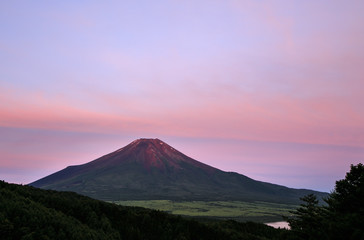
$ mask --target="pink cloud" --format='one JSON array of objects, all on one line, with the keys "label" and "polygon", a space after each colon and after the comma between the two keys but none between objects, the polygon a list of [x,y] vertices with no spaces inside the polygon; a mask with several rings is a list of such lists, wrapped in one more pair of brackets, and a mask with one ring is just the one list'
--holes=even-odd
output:
[{"label": "pink cloud", "polygon": [[90,132],[97,131],[101,131],[126,130],[130,127],[139,128],[142,132],[143,126],[147,127],[148,123],[129,117],[125,117],[121,115],[115,115],[94,111],[87,111],[76,105],[83,105],[77,102],[73,104],[69,102],[60,102],[56,99],[52,97],[47,97],[42,94],[15,90],[4,88],[0,90],[6,94],[0,95],[0,122],[1,126],[20,127],[27,127],[51,129],[62,130],[74,130]]},{"label": "pink cloud", "polygon": [[[144,99],[136,99],[132,101],[119,101],[118,97],[101,93],[96,97],[110,108],[107,112],[102,112],[89,106],[90,110],[79,107],[77,101],[72,104],[66,102],[61,104],[52,98],[47,98],[41,95],[21,96],[29,101],[18,101],[15,93],[2,95],[2,102],[0,112],[2,126],[43,128],[50,129],[92,132],[120,132],[190,136],[231,138],[269,141],[298,142],[328,144],[361,145],[364,141],[364,116],[361,112],[357,112],[339,98],[319,98],[303,99],[280,95],[275,97],[264,97],[254,94],[230,95],[227,86],[227,92],[220,88],[214,90],[215,101],[208,97],[197,100],[193,97],[184,103],[176,92],[163,94],[164,87],[155,89],[153,94],[160,94],[160,100],[149,102],[148,98]],[[199,93],[199,88],[191,91],[200,97],[204,92]],[[174,99],[169,97],[175,93]],[[173,109],[169,106],[179,106]]]}]

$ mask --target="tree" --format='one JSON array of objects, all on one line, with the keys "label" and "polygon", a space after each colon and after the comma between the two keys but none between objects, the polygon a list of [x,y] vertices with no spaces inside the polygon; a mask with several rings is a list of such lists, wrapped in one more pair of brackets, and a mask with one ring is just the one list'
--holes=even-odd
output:
[{"label": "tree", "polygon": [[290,218],[285,218],[291,228],[292,231],[294,231],[299,239],[325,239],[325,233],[323,230],[324,218],[323,220],[324,212],[323,208],[318,205],[319,202],[317,198],[314,194],[310,194],[301,198],[300,198],[303,202],[298,209],[289,212],[294,215]]},{"label": "tree", "polygon": [[329,231],[331,234],[331,239],[364,239],[364,168],[363,164],[359,163],[357,166],[351,165],[350,172],[347,173],[345,179],[336,182],[335,190],[330,195],[326,201],[328,204],[328,211]]},{"label": "tree", "polygon": [[357,166],[351,165],[351,170],[346,175],[345,179],[336,181],[335,191],[331,193],[329,198],[327,199],[327,203],[329,204],[331,209],[343,213],[348,213],[359,212],[364,213],[364,167],[360,162]]},{"label": "tree", "polygon": [[345,179],[337,181],[334,190],[326,200],[327,206],[320,206],[319,207],[317,197],[311,194],[300,199],[305,202],[297,209],[291,212],[294,216],[291,218],[286,218],[292,230],[299,239],[328,239],[332,240],[339,239],[364,239],[364,166],[360,162],[357,166],[351,165],[351,169],[346,175]]}]

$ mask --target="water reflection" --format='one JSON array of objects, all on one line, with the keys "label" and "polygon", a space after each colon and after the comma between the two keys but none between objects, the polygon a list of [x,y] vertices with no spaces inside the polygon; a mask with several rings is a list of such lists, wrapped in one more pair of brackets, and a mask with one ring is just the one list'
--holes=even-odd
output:
[{"label": "water reflection", "polygon": [[271,226],[275,228],[283,228],[290,229],[289,224],[288,226],[288,222],[282,221],[278,222],[265,223],[267,224],[265,225]]}]

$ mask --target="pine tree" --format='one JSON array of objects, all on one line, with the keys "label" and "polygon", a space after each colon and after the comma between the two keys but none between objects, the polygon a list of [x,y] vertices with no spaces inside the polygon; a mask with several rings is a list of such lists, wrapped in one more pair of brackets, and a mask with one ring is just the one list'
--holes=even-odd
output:
[{"label": "pine tree", "polygon": [[286,219],[290,226],[292,231],[296,233],[298,238],[305,239],[325,239],[325,234],[323,230],[323,220],[324,212],[323,208],[319,206],[319,202],[317,198],[313,193],[308,195],[301,198],[303,202],[298,209],[294,210],[295,211],[290,211],[294,217],[290,218],[286,218]]},{"label": "pine tree", "polygon": [[345,179],[336,182],[335,190],[332,192],[327,200],[329,217],[329,231],[331,234],[331,239],[364,239],[364,168],[363,164],[359,163],[357,166],[351,165],[351,170],[346,175]]}]

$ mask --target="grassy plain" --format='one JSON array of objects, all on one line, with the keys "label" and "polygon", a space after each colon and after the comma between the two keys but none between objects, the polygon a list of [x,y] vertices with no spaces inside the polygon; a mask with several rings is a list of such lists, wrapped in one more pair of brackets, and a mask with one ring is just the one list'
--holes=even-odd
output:
[{"label": "grassy plain", "polygon": [[139,200],[137,201],[118,201],[114,203],[126,206],[134,206],[160,210],[177,215],[208,219],[232,219],[240,221],[247,221],[266,222],[281,221],[283,216],[289,215],[289,211],[294,209],[298,206],[294,205],[282,204],[263,202],[253,202],[231,201],[183,201],[157,200]]}]

